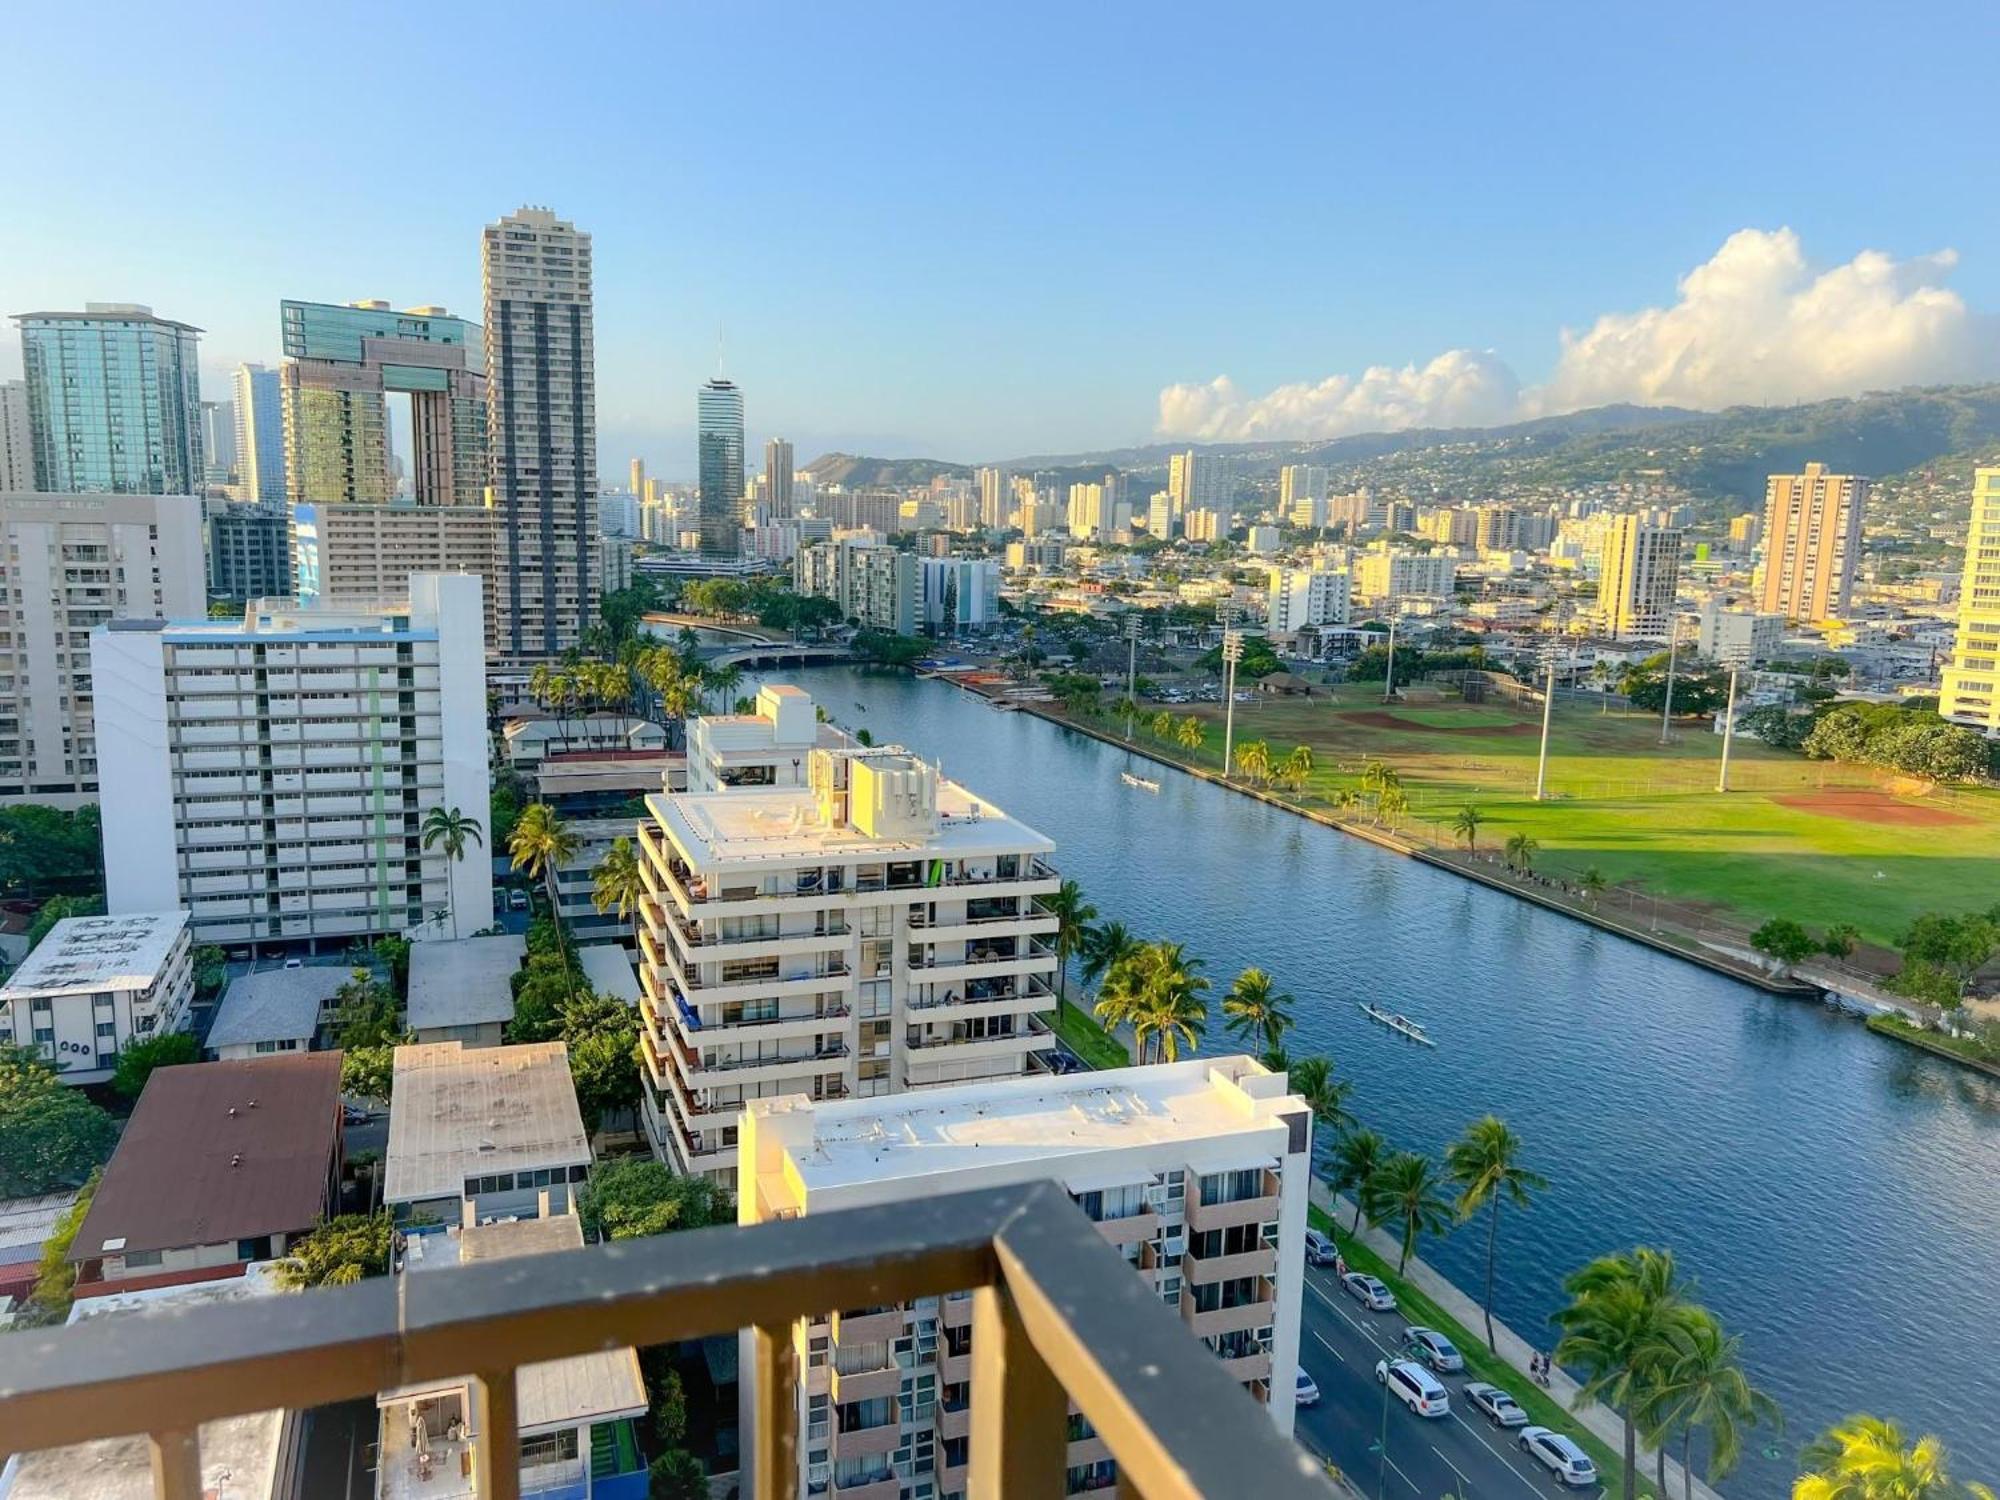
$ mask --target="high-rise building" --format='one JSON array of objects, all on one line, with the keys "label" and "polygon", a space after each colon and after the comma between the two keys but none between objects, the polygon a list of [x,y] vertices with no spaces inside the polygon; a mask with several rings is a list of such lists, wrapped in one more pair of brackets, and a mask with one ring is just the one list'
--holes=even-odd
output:
[{"label": "high-rise building", "polygon": [[1301,501],[1325,501],[1328,489],[1328,471],[1324,466],[1310,465],[1287,465],[1280,469],[1280,512],[1289,516]]},{"label": "high-rise building", "polygon": [[1345,570],[1273,568],[1267,586],[1267,625],[1272,634],[1289,634],[1306,627],[1348,624],[1351,601],[1351,577]]},{"label": "high-rise building", "polygon": [[1226,459],[1188,450],[1170,456],[1168,489],[1180,514],[1195,508],[1227,508],[1231,498],[1230,491],[1231,477]]},{"label": "high-rise building", "polygon": [[795,1092],[817,1098],[894,1093],[944,1082],[1021,1076],[1055,1045],[1044,1014],[1054,1008],[1054,920],[1033,904],[1059,883],[1046,861],[1053,843],[898,748],[806,750],[806,785],[649,797],[639,839],[647,896],[640,904],[642,1054],[648,1076],[641,1109],[654,1147],[673,1168],[736,1183],[736,1134],[748,1099]]},{"label": "high-rise building", "polygon": [[765,444],[765,502],[772,519],[788,519],[797,513],[794,495],[795,466],[793,445],[789,440],[773,438]]},{"label": "high-rise building", "polygon": [[1944,673],[1939,713],[1949,720],[2000,736],[2000,468],[1985,468],[1975,471],[1973,500],[1965,547],[1965,560],[1952,665]]},{"label": "high-rise building", "polygon": [[1147,528],[1149,536],[1164,541],[1171,541],[1178,531],[1179,517],[1169,493],[1162,491],[1154,494],[1149,502]]},{"label": "high-rise building", "polygon": [[206,501],[209,598],[241,604],[253,599],[290,596],[295,589],[291,543],[292,518],[283,502],[240,502],[217,498]]},{"label": "high-rise building", "polygon": [[590,556],[598,532],[591,237],[542,208],[525,208],[486,227],[483,238],[485,368],[488,377],[491,504],[499,514],[496,612],[504,637],[493,643],[500,657],[517,660],[553,657],[575,645],[597,616],[597,592]]},{"label": "high-rise building", "polygon": [[1650,518],[1637,512],[1610,517],[1604,531],[1599,570],[1599,612],[1601,627],[1614,639],[1666,639],[1673,628],[1682,532],[1677,529],[1651,525]]},{"label": "high-rise building", "polygon": [[481,578],[487,642],[499,639],[493,578],[498,530],[497,514],[481,507],[302,503],[290,507],[290,549],[295,568],[294,592],[305,603],[338,600],[373,601],[403,597],[411,572],[467,574]]},{"label": "high-rise building", "polygon": [[285,406],[279,373],[260,364],[240,364],[233,375],[237,465],[239,481],[238,497],[247,501],[281,503],[291,497],[287,479],[287,442]]},{"label": "high-rise building", "polygon": [[856,619],[862,627],[906,635],[916,634],[923,619],[919,566],[921,560],[914,554],[881,544],[879,534],[863,533],[856,537],[799,547],[794,562],[795,587],[801,594],[834,599],[844,618]]},{"label": "high-rise building", "polygon": [[0,494],[29,493],[36,488],[27,385],[23,380],[0,382]]},{"label": "high-rise building", "polygon": [[1365,552],[1356,553],[1351,564],[1353,599],[1373,605],[1394,602],[1407,597],[1444,597],[1454,593],[1457,561],[1451,553],[1439,551],[1426,553],[1394,548],[1378,543]]},{"label": "high-rise building", "polygon": [[198,328],[154,315],[149,307],[135,304],[87,303],[83,312],[35,312],[15,316],[21,331],[36,489],[42,492],[200,495],[205,479],[198,369]]},{"label": "high-rise building", "polygon": [[920,559],[923,626],[930,632],[956,634],[991,629],[999,623],[1000,562],[992,559],[968,558],[946,555]]},{"label": "high-rise building", "polygon": [[282,470],[280,479],[293,501],[387,503],[398,497],[390,428],[390,398],[407,396],[410,412],[413,496],[419,505],[479,505],[488,479],[485,353],[479,326],[429,306],[398,312],[379,299],[340,305],[287,300],[280,304],[285,363],[282,369]]},{"label": "high-rise building", "polygon": [[635,457],[630,462],[629,478],[630,482],[630,492],[635,499],[643,499],[646,493],[646,482],[645,463],[643,458]]},{"label": "high-rise building", "polygon": [[1762,515],[1754,512],[1746,512],[1731,518],[1729,533],[1731,550],[1740,553],[1754,551],[1762,535]]},{"label": "high-rise building", "polygon": [[12,598],[13,620],[0,637],[0,801],[32,801],[70,808],[95,799],[100,779],[95,725],[99,716],[91,650],[95,626],[117,619],[201,618],[206,610],[202,501],[192,496],[28,494],[0,495],[0,598]]},{"label": "high-rise building", "polygon": [[1786,623],[1783,616],[1750,610],[1726,608],[1719,600],[1711,599],[1704,603],[1699,615],[1698,651],[1700,655],[1723,666],[1746,670],[1776,654],[1781,647]]},{"label": "high-rise building", "polygon": [[1861,549],[1863,516],[1870,486],[1864,477],[1828,474],[1822,464],[1808,463],[1803,474],[1769,476],[1762,529],[1761,609],[1797,622],[1836,618],[1847,606]]},{"label": "high-rise building", "polygon": [[701,547],[704,552],[734,555],[740,548],[740,533],[743,521],[744,448],[744,393],[732,382],[719,377],[708,381],[698,392],[698,492]]},{"label": "high-rise building", "polygon": [[990,530],[1004,529],[1012,503],[1010,477],[1005,469],[994,467],[977,469],[976,478],[978,493],[978,518],[980,527]]},{"label": "high-rise building", "polygon": [[421,821],[432,808],[482,809],[490,796],[481,585],[474,577],[424,574],[407,578],[405,603],[304,608],[275,600],[239,619],[99,626],[91,637],[104,729],[101,747],[108,911],[188,910],[198,942],[316,945],[384,935],[436,938],[476,932],[492,923],[491,863],[484,856],[453,860],[421,842]]},{"label": "high-rise building", "polygon": [[202,405],[203,441],[206,468],[205,480],[210,490],[225,487],[234,482],[237,450],[236,409],[233,401],[204,401]]},{"label": "high-rise building", "polygon": [[[744,1108],[739,1221],[745,1225],[962,1191],[1056,1181],[1123,1257],[1150,1294],[1178,1311],[1187,1329],[1249,1390],[1281,1433],[1292,1433],[1304,1283],[1312,1118],[1285,1078],[1242,1055],[1143,1067],[964,1084],[890,1099],[757,1098]],[[962,1291],[920,1304],[860,1309],[796,1325],[798,1477],[772,1490],[805,1494],[930,1486],[943,1497],[967,1494],[974,1301]],[[1072,1416],[1062,1495],[1107,1491],[1118,1481],[1110,1449],[1086,1422]]]}]

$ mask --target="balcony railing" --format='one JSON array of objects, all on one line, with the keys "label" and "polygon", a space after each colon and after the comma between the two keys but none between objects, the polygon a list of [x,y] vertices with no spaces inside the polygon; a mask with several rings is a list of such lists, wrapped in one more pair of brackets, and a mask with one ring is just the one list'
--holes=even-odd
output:
[{"label": "balcony railing", "polygon": [[200,1425],[284,1405],[296,1409],[374,1397],[380,1390],[472,1374],[475,1491],[486,1500],[519,1500],[517,1368],[612,1347],[650,1346],[752,1327],[754,1356],[743,1375],[756,1413],[746,1455],[758,1500],[792,1500],[799,1490],[798,1367],[792,1324],[833,1307],[883,1305],[974,1287],[969,1482],[977,1500],[1062,1493],[1070,1400],[1104,1440],[1134,1492],[1155,1499],[1246,1494],[1278,1500],[1335,1494],[1309,1454],[1291,1444],[1097,1234],[1057,1185],[1047,1183],[841,1211],[747,1228],[719,1227],[560,1252],[524,1279],[518,1262],[498,1261],[236,1304],[109,1319],[10,1336],[0,1370],[0,1455],[133,1435],[148,1437],[158,1500],[199,1500],[204,1488]]}]

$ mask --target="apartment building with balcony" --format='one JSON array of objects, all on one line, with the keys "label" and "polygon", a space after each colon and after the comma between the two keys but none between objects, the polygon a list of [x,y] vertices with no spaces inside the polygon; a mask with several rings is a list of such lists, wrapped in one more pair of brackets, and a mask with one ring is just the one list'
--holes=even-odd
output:
[{"label": "apartment building with balcony", "polygon": [[654,796],[638,829],[646,893],[639,914],[644,1123],[656,1152],[675,1169],[735,1181],[737,1134],[747,1100],[793,1094],[819,1099],[883,1095],[940,1084],[1015,1077],[1037,1069],[1055,1044],[1045,1013],[1055,1008],[1055,919],[1036,904],[1059,887],[1049,840],[897,747],[810,750],[806,786]]},{"label": "apartment building with balcony", "polygon": [[835,724],[818,722],[815,702],[803,689],[787,684],[767,684],[760,688],[751,714],[704,715],[692,721],[688,729],[687,791],[716,792],[737,788],[795,788],[807,785],[806,765],[814,748],[845,749],[854,746],[852,738]]},{"label": "apartment building with balcony", "polygon": [[188,910],[197,942],[312,948],[386,934],[425,937],[480,931],[494,920],[489,859],[454,860],[421,842],[421,820],[436,806],[482,816],[489,803],[481,586],[473,576],[411,574],[406,599],[305,608],[290,600],[256,600],[236,620],[114,621],[93,631],[109,911]]},{"label": "apartment building with balcony", "polygon": [[[739,1222],[748,1225],[866,1205],[891,1205],[967,1190],[1052,1180],[1064,1189],[1150,1292],[1177,1312],[1188,1335],[1185,1359],[1216,1358],[1285,1435],[1293,1426],[1311,1137],[1310,1113],[1280,1075],[1248,1057],[1234,1056],[1141,1068],[971,1084],[885,1099],[821,1102],[799,1097],[751,1102],[744,1114]],[[957,1293],[895,1305],[855,1308],[796,1324],[800,1491],[851,1500],[891,1500],[927,1485],[942,1500],[966,1493],[973,1361],[971,1298]],[[1085,1494],[1117,1482],[1107,1444],[1071,1406],[1064,1492]]]},{"label": "apartment building with balcony", "polygon": [[105,1083],[114,1075],[119,1053],[133,1042],[186,1028],[195,990],[188,913],[174,910],[61,919],[0,988],[0,1039],[39,1050],[69,1084]]}]

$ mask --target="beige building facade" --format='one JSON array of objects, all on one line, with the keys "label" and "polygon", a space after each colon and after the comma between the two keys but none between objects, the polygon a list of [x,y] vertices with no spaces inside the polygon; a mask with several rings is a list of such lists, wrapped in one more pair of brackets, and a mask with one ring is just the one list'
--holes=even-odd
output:
[{"label": "beige building facade", "polygon": [[1791,621],[1814,621],[1839,617],[1847,606],[1861,549],[1863,516],[1869,489],[1868,480],[1856,476],[1829,474],[1821,463],[1808,463],[1801,475],[1770,475],[1762,527],[1762,558],[1759,579],[1759,607],[1763,613],[1778,614]]}]

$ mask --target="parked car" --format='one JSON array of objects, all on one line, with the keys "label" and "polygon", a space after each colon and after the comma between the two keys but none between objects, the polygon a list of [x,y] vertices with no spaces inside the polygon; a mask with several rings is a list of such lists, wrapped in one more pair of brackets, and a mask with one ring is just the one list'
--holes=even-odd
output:
[{"label": "parked car", "polygon": [[1463,1391],[1469,1402],[1495,1426],[1505,1429],[1526,1426],[1529,1416],[1511,1394],[1500,1388],[1484,1382],[1475,1381],[1465,1384]]},{"label": "parked car", "polygon": [[1376,1378],[1382,1383],[1415,1414],[1428,1418],[1441,1418],[1449,1414],[1449,1398],[1445,1387],[1427,1370],[1412,1360],[1379,1361],[1376,1367]]},{"label": "parked car", "polygon": [[520,911],[527,910],[530,905],[530,899],[526,891],[516,889],[509,893],[508,904],[511,910]]},{"label": "parked car", "polygon": [[347,1125],[357,1125],[365,1123],[372,1118],[371,1113],[366,1107],[346,1103],[343,1107],[343,1123]]},{"label": "parked car", "polygon": [[1315,1229],[1308,1228],[1305,1232],[1305,1256],[1308,1263],[1315,1266],[1330,1266],[1335,1264],[1338,1258],[1337,1248],[1331,1238]]},{"label": "parked car", "polygon": [[1540,1425],[1524,1428],[1519,1436],[1520,1445],[1529,1455],[1542,1464],[1562,1483],[1571,1487],[1586,1487],[1596,1484],[1598,1476],[1593,1462],[1574,1441],[1562,1434]]},{"label": "parked car", "polygon": [[1343,1287],[1348,1293],[1372,1311],[1394,1311],[1398,1305],[1394,1295],[1379,1279],[1365,1273],[1350,1271],[1341,1278]]},{"label": "parked car", "polygon": [[1438,1373],[1455,1373],[1464,1371],[1464,1360],[1453,1344],[1439,1332],[1423,1326],[1407,1326],[1403,1331],[1403,1344],[1411,1355]]},{"label": "parked car", "polygon": [[284,962],[283,967],[288,970],[303,968],[303,960],[298,957],[288,957]]},{"label": "parked car", "polygon": [[1321,1397],[1320,1391],[1312,1377],[1303,1369],[1298,1369],[1296,1373],[1295,1390],[1295,1401],[1298,1406],[1312,1406],[1318,1404]]}]

